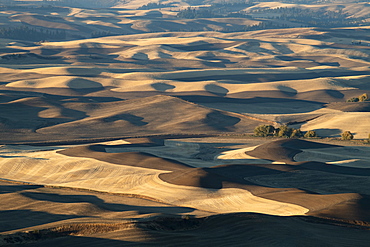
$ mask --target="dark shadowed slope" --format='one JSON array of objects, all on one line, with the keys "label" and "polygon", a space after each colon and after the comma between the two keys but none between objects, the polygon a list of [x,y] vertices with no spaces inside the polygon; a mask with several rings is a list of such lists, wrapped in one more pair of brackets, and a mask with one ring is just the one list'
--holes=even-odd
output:
[{"label": "dark shadowed slope", "polygon": [[201,134],[225,132],[245,132],[252,129],[257,125],[264,122],[264,121],[237,114],[219,111],[206,108],[173,97],[165,96],[154,96],[151,97],[104,104],[77,104],[69,106],[74,110],[86,111],[89,117],[77,121],[39,129],[38,128],[37,132],[44,135],[52,135],[57,137],[61,133],[67,133],[71,138],[106,137],[119,136],[142,135],[179,134],[183,133],[190,134]]},{"label": "dark shadowed slope", "polygon": [[[113,225],[86,225],[84,229],[82,225],[70,228],[83,232],[95,226],[95,232],[84,236],[69,236],[61,238],[51,238],[39,241],[35,243],[30,242],[22,246],[135,246],[193,246],[195,242],[197,246],[285,246],[289,247],[302,246],[366,246],[370,239],[367,227],[357,228],[348,228],[348,224],[330,220],[323,220],[313,217],[281,217],[250,213],[243,213],[239,214],[228,214],[196,219],[192,218],[186,219],[175,217],[160,217],[134,224],[129,227]],[[100,228],[104,232],[99,232]]]},{"label": "dark shadowed slope", "polygon": [[275,161],[280,161],[289,163],[294,162],[293,158],[297,153],[301,152],[301,149],[311,149],[337,147],[336,145],[332,145],[302,140],[296,139],[284,139],[282,140],[274,141],[259,146],[253,150],[247,152],[247,154],[256,157],[264,159]]}]

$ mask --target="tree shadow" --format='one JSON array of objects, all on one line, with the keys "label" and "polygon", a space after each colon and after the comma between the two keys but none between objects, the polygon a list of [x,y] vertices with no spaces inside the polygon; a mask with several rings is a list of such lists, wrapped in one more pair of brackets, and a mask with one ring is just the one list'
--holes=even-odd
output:
[{"label": "tree shadow", "polygon": [[325,136],[336,137],[340,137],[342,132],[340,129],[330,128],[331,129],[327,128],[322,128],[318,129],[314,129],[316,132],[318,136]]}]

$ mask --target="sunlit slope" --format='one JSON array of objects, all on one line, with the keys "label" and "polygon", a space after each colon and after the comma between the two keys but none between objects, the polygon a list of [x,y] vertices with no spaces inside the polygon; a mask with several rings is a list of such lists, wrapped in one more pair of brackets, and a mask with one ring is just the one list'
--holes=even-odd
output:
[{"label": "sunlit slope", "polygon": [[[212,213],[254,212],[277,215],[312,215],[325,214],[329,217],[349,220],[353,219],[369,221],[369,213],[361,209],[355,214],[355,207],[365,204],[369,194],[365,189],[369,182],[369,169],[328,165],[322,162],[313,162],[306,156],[301,156],[302,162],[294,162],[295,156],[305,150],[309,152],[318,152],[330,154],[332,150],[345,147],[298,140],[281,140],[266,143],[247,152],[248,156],[238,157],[238,165],[231,164],[214,166],[208,161],[209,167],[193,167],[174,159],[163,158],[139,150],[150,150],[150,146],[142,144],[106,144],[72,147],[49,147],[49,151],[29,146],[6,146],[1,149],[3,156],[0,160],[1,178],[21,182],[26,182],[41,185],[58,186],[128,195],[181,207],[188,207]],[[247,161],[248,157],[263,158],[274,162],[272,164],[264,163],[254,164]],[[171,155],[172,150],[163,147],[162,151],[157,153],[164,156]],[[186,145],[178,145],[177,149],[186,151]],[[351,178],[355,177],[360,183],[354,183]],[[207,164],[198,159],[198,163],[203,165]],[[207,148],[209,152],[214,152],[213,148]],[[172,153],[173,157],[177,159],[178,155]],[[131,151],[131,145],[137,152]],[[197,159],[189,155],[188,159]],[[242,159],[246,159],[246,163],[241,163]],[[341,213],[334,209],[341,208]],[[236,159],[230,156],[225,159]],[[159,146],[152,146],[159,150]]]},{"label": "sunlit slope", "polygon": [[323,136],[327,136],[340,137],[340,134],[346,131],[351,131],[355,136],[355,138],[362,139],[367,139],[369,136],[369,132],[368,125],[370,118],[370,112],[342,112],[344,113],[329,114],[307,122],[301,126],[302,130],[316,129],[319,134]]},{"label": "sunlit slope", "polygon": [[[4,78],[8,79],[7,87],[24,88],[57,88],[80,89],[92,88],[99,89],[108,87],[117,92],[128,92],[145,91],[177,93],[194,91],[222,95],[229,95],[253,91],[274,91],[286,93],[290,97],[298,96],[309,91],[323,91],[327,90],[344,91],[367,88],[362,87],[361,80],[366,83],[369,51],[367,46],[342,46],[332,41],[327,42],[316,39],[296,38],[300,36],[320,36],[321,32],[310,29],[287,29],[260,31],[234,34],[216,33],[169,33],[163,37],[164,33],[119,36],[63,42],[47,42],[39,46],[9,48],[9,54],[15,48],[26,51],[25,57],[6,59],[6,66],[11,68],[4,70]],[[26,71],[19,63],[35,64],[33,68],[28,66]],[[47,61],[47,66],[37,65]],[[348,38],[340,43],[351,42]],[[91,63],[98,65],[91,69]],[[110,67],[102,67],[103,63]],[[308,82],[311,87],[306,87]]]},{"label": "sunlit slope", "polygon": [[39,152],[26,158],[4,159],[2,165],[2,178],[39,184],[57,185],[62,186],[97,190],[99,191],[130,194],[134,194],[139,196],[152,198],[156,200],[174,205],[194,207],[202,210],[220,213],[233,212],[258,212],[279,215],[288,215],[305,214],[308,210],[300,206],[264,199],[254,196],[246,190],[234,188],[217,189],[216,190],[175,185],[167,183],[158,178],[159,174],[166,171],[131,166],[117,165],[90,159],[82,158],[67,158],[66,156],[48,151],[50,152]]}]

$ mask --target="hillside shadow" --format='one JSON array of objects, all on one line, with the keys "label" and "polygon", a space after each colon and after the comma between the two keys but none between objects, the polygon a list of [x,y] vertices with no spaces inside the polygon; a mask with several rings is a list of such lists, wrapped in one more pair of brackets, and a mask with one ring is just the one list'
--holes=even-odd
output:
[{"label": "hillside shadow", "polygon": [[216,68],[226,68],[226,67],[225,63],[216,61],[201,61],[202,64],[209,67]]},{"label": "hillside shadow", "polygon": [[283,45],[273,42],[271,42],[272,46],[280,52],[280,53],[285,54],[292,54],[295,52],[293,51],[289,48],[287,46]]},{"label": "hillside shadow", "polygon": [[[22,242],[15,246],[34,247],[49,247],[51,246],[56,247],[77,246],[82,247],[103,246],[111,247],[134,246],[138,246],[136,247],[145,246],[153,246],[153,243],[146,242],[142,242],[118,240],[106,238],[100,238],[83,236],[67,235],[67,233],[64,233],[59,236],[49,237],[39,237],[38,241],[28,242]],[[17,240],[12,240],[15,242],[12,244],[17,244]],[[154,237],[154,234],[151,236]]]},{"label": "hillside shadow", "polygon": [[185,82],[205,81],[209,81],[216,80],[216,81],[223,80],[231,80],[238,81],[246,83],[256,83],[273,82],[295,80],[306,80],[318,78],[329,77],[357,76],[358,75],[370,75],[370,72],[365,71],[335,70],[328,71],[307,72],[295,73],[252,73],[254,74],[246,73],[236,74],[214,75],[200,76],[196,77],[182,78],[174,78],[174,79]]},{"label": "hillside shadow", "polygon": [[226,131],[231,129],[229,128],[232,128],[238,123],[242,120],[241,119],[236,117],[231,117],[233,116],[226,115],[218,111],[214,111],[212,112],[207,114],[206,117],[203,121],[206,124],[216,130],[221,131]]},{"label": "hillside shadow", "polygon": [[99,83],[94,81],[82,78],[74,78],[67,83],[67,85],[70,89],[75,91],[79,93],[86,94],[94,92],[101,91],[105,89],[102,84]]},{"label": "hillside shadow", "polygon": [[107,203],[102,199],[94,195],[65,195],[53,193],[24,192],[21,192],[21,195],[34,200],[41,201],[59,203],[88,203],[93,205],[97,207],[101,210],[114,212],[129,211],[135,211],[140,214],[161,213],[166,212],[175,214],[180,213],[188,213],[194,211],[194,209],[189,207],[173,206],[138,206],[125,204],[115,203]]},{"label": "hillside shadow", "polygon": [[171,51],[173,49],[179,50],[184,52],[199,51],[215,50],[219,50],[220,48],[220,47],[212,43],[207,42],[203,41],[198,41],[196,42],[190,43],[186,45],[176,44],[170,44],[161,46],[164,48],[168,47],[170,48],[169,50]]},{"label": "hillside shadow", "polygon": [[321,128],[319,129],[315,129],[316,132],[318,136],[327,136],[336,137],[340,137],[340,136],[342,132],[340,129],[336,129],[332,128],[334,129],[325,128]]},{"label": "hillside shadow", "polygon": [[0,210],[0,217],[2,224],[0,224],[0,232],[13,230],[20,229],[28,227],[32,227],[50,223],[65,220],[79,218],[86,216],[71,215],[61,214],[52,214],[44,212],[35,211],[27,210]]},{"label": "hillside shadow", "polygon": [[138,60],[149,60],[149,56],[147,54],[140,52],[135,53],[132,57],[133,59]]},{"label": "hillside shadow", "polygon": [[[9,104],[0,106],[0,108],[2,115],[0,118],[0,123],[10,129],[27,129],[31,131],[35,131],[40,126],[47,124],[63,122],[66,119],[56,118],[52,118],[44,119],[39,117],[39,113],[44,110],[49,109],[45,107],[38,107],[20,103],[13,103]],[[14,112],[18,112],[15,119]]]},{"label": "hillside shadow", "polygon": [[290,56],[278,55],[280,56],[276,56],[276,58],[282,61],[292,62],[297,61],[306,61],[311,62],[315,64],[317,65],[315,66],[326,66],[339,67],[340,65],[340,63],[338,62],[323,62],[315,61],[319,59],[313,59],[312,57],[298,56],[293,56],[295,55]]},{"label": "hillside shadow", "polygon": [[250,40],[242,44],[235,47],[236,48],[245,51],[250,52],[254,52],[262,55],[263,54],[267,54],[272,55],[276,54],[272,51],[261,47],[261,43],[258,41],[254,40]]},{"label": "hillside shadow", "polygon": [[108,117],[101,119],[105,122],[113,122],[117,121],[122,120],[126,121],[136,126],[143,126],[148,124],[148,122],[143,121],[144,118],[136,116],[132,114],[118,114],[120,115],[116,115],[109,117]]},{"label": "hillside shadow", "polygon": [[[244,113],[262,113],[266,111],[269,114],[276,114],[299,113],[310,112],[322,108],[325,102],[310,101],[306,100],[302,100],[291,98],[281,98],[265,97],[243,98],[234,98],[222,97],[222,95],[209,96],[203,95],[176,95],[176,97],[201,105],[204,104],[208,107],[213,107],[209,104],[215,103],[215,105],[224,104],[233,104],[242,106],[246,106],[245,107]],[[292,89],[291,92],[285,93],[292,97],[294,93]],[[290,90],[290,88],[285,88],[282,90]]]},{"label": "hillside shadow", "polygon": [[11,193],[19,192],[25,190],[29,190],[41,188],[44,186],[36,185],[16,185],[10,184],[8,185],[0,185],[0,194],[4,194]]},{"label": "hillside shadow", "polygon": [[[102,97],[89,96],[87,97],[76,94],[68,95],[69,90],[68,88],[66,93],[64,89],[58,89],[63,93],[59,94],[55,94],[55,88],[44,88],[41,92],[33,91],[21,91],[21,92],[14,90],[0,90],[3,95],[1,99],[2,103],[4,103],[19,99],[30,97],[43,97],[49,100],[52,100],[64,102],[82,102],[80,103],[87,102],[95,101],[102,102],[111,102],[123,100],[121,98],[111,97],[106,97],[102,96]],[[6,100],[7,98],[8,96],[8,100]]]},{"label": "hillside shadow", "polygon": [[344,94],[337,90],[328,89],[324,91],[326,92],[326,93],[332,97],[338,99],[340,99],[344,98]]},{"label": "hillside shadow", "polygon": [[279,60],[291,62],[294,61],[309,61],[314,62],[314,60],[311,60],[307,59],[294,56],[286,56],[281,55],[274,57],[278,59],[279,59]]},{"label": "hillside shadow", "polygon": [[59,54],[65,50],[61,48],[53,48],[53,49],[42,47],[40,50],[40,55],[47,56],[51,56]]},{"label": "hillside shadow", "polygon": [[78,68],[67,68],[67,73],[71,76],[75,76],[92,77],[100,77],[98,76],[102,73],[101,72],[99,69],[93,70],[95,69]]},{"label": "hillside shadow", "polygon": [[218,85],[214,84],[206,84],[208,85],[204,85],[206,86],[204,87],[206,91],[216,95],[219,96],[226,96],[229,91],[228,89]]},{"label": "hillside shadow", "polygon": [[0,53],[14,53],[23,52],[21,53],[26,52],[30,52],[30,50],[20,49],[14,48],[10,48],[6,47],[8,48],[0,48]]},{"label": "hillside shadow", "polygon": [[278,89],[287,96],[289,97],[293,97],[293,96],[297,95],[298,91],[293,88],[287,86],[281,85],[280,85],[276,88]]},{"label": "hillside shadow", "polygon": [[152,87],[157,91],[166,92],[164,91],[170,90],[176,88],[175,86],[165,83],[159,83],[161,82],[157,83],[151,84],[151,88]]}]

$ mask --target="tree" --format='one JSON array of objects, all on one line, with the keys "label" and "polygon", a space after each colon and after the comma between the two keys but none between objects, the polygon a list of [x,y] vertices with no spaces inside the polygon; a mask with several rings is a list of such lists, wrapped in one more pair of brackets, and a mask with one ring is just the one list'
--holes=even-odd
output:
[{"label": "tree", "polygon": [[349,99],[348,98],[347,102],[358,102],[359,100],[359,98],[358,97],[354,97]]},{"label": "tree", "polygon": [[344,131],[341,135],[341,139],[344,140],[352,140],[353,138],[353,134],[349,131]]},{"label": "tree", "polygon": [[362,102],[366,101],[370,98],[369,97],[367,93],[366,93],[362,94],[362,95],[358,97],[359,101]]},{"label": "tree", "polygon": [[276,135],[277,137],[281,137],[290,138],[294,129],[287,126],[287,125],[283,125],[277,130]]},{"label": "tree", "polygon": [[305,139],[306,138],[312,138],[317,137],[317,135],[316,131],[312,130],[310,130],[308,131],[304,134]]},{"label": "tree", "polygon": [[290,138],[299,138],[303,136],[303,135],[300,129],[293,129],[292,134],[291,132]]},{"label": "tree", "polygon": [[263,137],[272,136],[274,134],[275,130],[275,128],[271,125],[259,125],[261,126],[257,126],[254,130],[254,135],[257,136]]},{"label": "tree", "polygon": [[365,93],[361,95],[360,96],[351,98],[346,101],[348,102],[361,102],[368,101],[369,99],[369,97],[367,93]]}]

